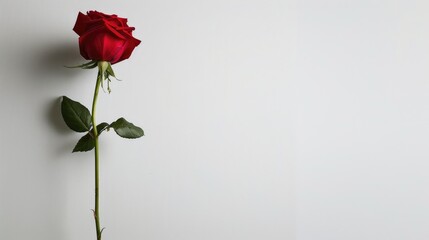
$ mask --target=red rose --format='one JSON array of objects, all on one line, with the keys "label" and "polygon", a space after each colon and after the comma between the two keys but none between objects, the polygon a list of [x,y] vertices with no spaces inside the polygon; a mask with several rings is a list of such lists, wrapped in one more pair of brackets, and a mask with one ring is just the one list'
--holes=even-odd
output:
[{"label": "red rose", "polygon": [[127,26],[127,19],[118,17],[117,15],[109,15],[95,11],[88,11],[86,15],[80,12],[73,30],[79,35],[79,42],[80,52],[83,57],[88,60],[105,61],[109,62],[113,64],[129,58],[135,47],[139,45],[141,41],[132,36],[132,31],[136,28]]}]

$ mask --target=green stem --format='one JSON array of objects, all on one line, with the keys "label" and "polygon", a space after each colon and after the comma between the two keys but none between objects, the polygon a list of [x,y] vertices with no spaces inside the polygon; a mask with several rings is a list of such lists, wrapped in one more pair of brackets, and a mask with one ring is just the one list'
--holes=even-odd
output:
[{"label": "green stem", "polygon": [[101,234],[102,230],[100,228],[99,205],[99,153],[98,134],[96,120],[95,121],[96,106],[99,89],[101,82],[102,81],[104,72],[101,67],[101,65],[99,62],[99,70],[95,88],[92,106],[92,119],[93,131],[95,146],[95,203],[94,216],[96,227],[97,240],[101,240]]}]

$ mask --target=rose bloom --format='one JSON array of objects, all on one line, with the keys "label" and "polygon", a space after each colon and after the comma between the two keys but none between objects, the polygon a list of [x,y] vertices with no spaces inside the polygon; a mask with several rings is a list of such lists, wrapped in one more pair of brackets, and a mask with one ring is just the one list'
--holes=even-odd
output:
[{"label": "rose bloom", "polygon": [[73,29],[79,36],[79,46],[81,55],[87,60],[106,61],[113,64],[129,58],[135,47],[139,45],[141,41],[132,36],[132,31],[136,28],[127,26],[127,19],[119,17],[116,15],[109,15],[95,11],[88,11],[86,15],[80,12],[79,12],[76,23]]}]

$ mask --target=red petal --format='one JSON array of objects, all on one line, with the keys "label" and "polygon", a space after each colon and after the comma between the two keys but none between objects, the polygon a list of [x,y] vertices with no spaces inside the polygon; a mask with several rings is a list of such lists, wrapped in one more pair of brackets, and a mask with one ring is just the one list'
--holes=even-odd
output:
[{"label": "red petal", "polygon": [[136,42],[132,39],[128,40],[127,40],[123,47],[124,49],[122,55],[118,61],[114,62],[111,63],[113,64],[129,58],[130,57],[132,53],[135,48],[140,42],[140,41],[136,39],[138,42],[138,44],[137,45],[135,44]]},{"label": "red petal", "polygon": [[119,60],[124,50],[123,46],[125,41],[119,38],[115,35],[110,32],[106,31],[105,28],[99,28],[95,29],[89,33],[84,35],[79,38],[79,42],[81,53],[83,57],[89,60],[101,60],[111,62],[115,62]]},{"label": "red petal", "polygon": [[80,36],[85,33],[87,26],[87,25],[90,20],[90,18],[82,13],[80,12],[79,12],[75,25],[73,29],[76,33]]}]

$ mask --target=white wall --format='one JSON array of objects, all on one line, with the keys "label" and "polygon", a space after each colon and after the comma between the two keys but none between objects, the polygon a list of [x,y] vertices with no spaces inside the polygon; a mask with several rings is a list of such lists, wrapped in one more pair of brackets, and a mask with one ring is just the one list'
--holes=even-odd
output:
[{"label": "white wall", "polygon": [[296,75],[292,80],[294,92],[293,98],[294,160],[296,164],[296,239],[357,240],[423,240],[429,238],[429,151],[429,17],[427,13],[429,1],[379,1],[365,0],[358,1],[315,1],[298,3],[296,11],[298,28]]},{"label": "white wall", "polygon": [[93,153],[70,153],[79,136],[66,128],[59,113],[59,96],[66,95],[90,106],[96,71],[68,70],[61,66],[84,62],[78,53],[77,36],[72,30],[78,12],[94,9],[127,17],[130,24],[136,27],[135,36],[143,41],[129,60],[115,65],[115,70],[122,82],[114,82],[112,94],[100,94],[98,117],[99,121],[111,121],[123,116],[144,128],[146,137],[132,141],[122,139],[110,132],[101,139],[101,219],[105,230],[103,239],[203,240],[366,240],[425,239],[429,238],[429,167],[427,147],[429,143],[429,73],[426,69],[429,63],[429,2],[413,0],[377,1],[315,1],[262,0],[196,1],[81,1],[38,1],[2,2],[0,6],[0,27],[1,31],[0,86],[0,240],[67,240],[96,238],[91,210],[93,206]]}]

